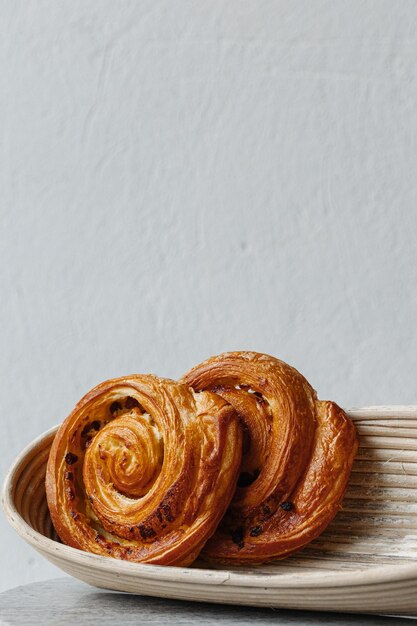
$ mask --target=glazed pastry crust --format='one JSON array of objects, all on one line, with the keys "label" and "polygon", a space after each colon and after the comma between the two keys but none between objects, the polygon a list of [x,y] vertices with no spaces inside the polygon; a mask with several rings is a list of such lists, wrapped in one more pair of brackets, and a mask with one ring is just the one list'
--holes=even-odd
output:
[{"label": "glazed pastry crust", "polygon": [[236,412],[228,402],[211,392],[195,394],[187,385],[149,375],[133,375],[107,381],[94,388],[80,401],[58,430],[51,449],[46,474],[46,491],[49,508],[56,531],[63,542],[81,550],[127,560],[169,565],[188,565],[194,560],[219,523],[233,495],[241,461],[241,430]]},{"label": "glazed pastry crust", "polygon": [[252,352],[230,352],[211,358],[192,369],[181,379],[197,391],[209,389],[229,402],[239,414],[244,430],[243,455],[240,481],[233,500],[217,531],[206,545],[203,554],[206,559],[227,564],[261,563],[273,559],[284,558],[301,548],[315,538],[326,528],[340,508],[357,448],[357,439],[355,427],[342,410],[334,402],[318,400],[315,391],[299,372],[285,363],[268,355]]}]

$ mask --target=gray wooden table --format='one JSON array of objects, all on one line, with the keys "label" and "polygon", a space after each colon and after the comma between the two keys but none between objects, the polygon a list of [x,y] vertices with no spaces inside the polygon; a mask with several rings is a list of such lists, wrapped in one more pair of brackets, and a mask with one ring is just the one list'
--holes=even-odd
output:
[{"label": "gray wooden table", "polygon": [[70,578],[61,578],[15,588],[0,594],[0,626],[42,626],[74,624],[80,626],[88,625],[141,624],[164,625],[171,623],[183,625],[208,624],[235,624],[241,626],[252,624],[278,624],[282,626],[297,625],[303,626],[316,625],[336,626],[357,624],[362,626],[405,626],[415,621],[392,617],[321,613],[240,607],[187,602],[144,597],[110,592],[99,590]]}]

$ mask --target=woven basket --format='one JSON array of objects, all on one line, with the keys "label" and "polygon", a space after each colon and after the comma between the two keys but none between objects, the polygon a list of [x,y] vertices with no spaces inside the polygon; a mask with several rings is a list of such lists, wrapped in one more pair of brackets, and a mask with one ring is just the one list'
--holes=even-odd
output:
[{"label": "woven basket", "polygon": [[5,481],[2,500],[6,516],[19,535],[50,561],[66,572],[94,586],[145,595],[232,604],[337,611],[402,614],[417,614],[417,407],[372,407],[347,411],[358,427],[360,447],[342,510],[324,534],[295,556],[269,565],[246,568],[209,569],[206,563],[197,563],[189,568],[166,567],[132,563],[86,553],[61,544],[52,526],[46,502],[44,481],[47,458],[56,428],[36,439],[17,458]]}]

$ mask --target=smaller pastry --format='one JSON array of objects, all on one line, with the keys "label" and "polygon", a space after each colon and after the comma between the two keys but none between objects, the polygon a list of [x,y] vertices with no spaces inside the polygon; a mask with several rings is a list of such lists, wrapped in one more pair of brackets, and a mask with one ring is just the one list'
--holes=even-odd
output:
[{"label": "smaller pastry", "polygon": [[244,434],[241,472],[234,498],[216,533],[206,545],[202,555],[208,560],[229,564],[250,564],[285,558],[316,538],[329,524],[340,508],[357,448],[357,438],[354,425],[339,406],[333,402],[318,400],[316,393],[309,383],[296,369],[273,357],[255,352],[231,352],[212,357],[194,368],[181,379],[197,391],[210,390],[230,403],[240,416]]}]

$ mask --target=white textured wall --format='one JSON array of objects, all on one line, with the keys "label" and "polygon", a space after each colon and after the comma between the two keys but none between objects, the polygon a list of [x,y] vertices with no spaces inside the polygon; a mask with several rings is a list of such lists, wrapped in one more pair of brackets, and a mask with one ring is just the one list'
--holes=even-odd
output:
[{"label": "white textured wall", "polygon": [[[346,406],[380,403],[416,403],[417,301],[417,3],[413,0],[338,1],[194,0],[96,0],[2,1],[0,5],[1,250],[0,377],[2,390],[0,456],[1,478],[17,452],[33,437],[63,419],[84,391],[105,378],[135,372],[153,372],[176,378],[197,361],[219,351],[248,348],[271,353],[299,367],[321,394]],[[58,573],[20,541],[1,516],[1,589]]]}]

